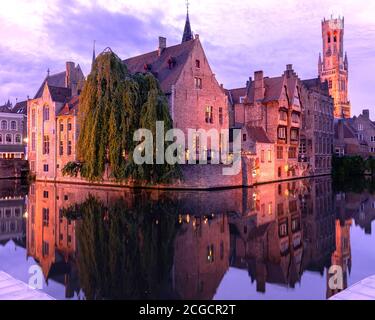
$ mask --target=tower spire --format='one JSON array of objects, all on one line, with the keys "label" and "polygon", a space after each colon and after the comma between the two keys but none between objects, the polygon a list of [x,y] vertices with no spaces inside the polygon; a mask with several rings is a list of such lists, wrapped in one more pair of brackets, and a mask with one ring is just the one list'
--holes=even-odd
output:
[{"label": "tower spire", "polygon": [[95,48],[96,40],[94,40],[93,43],[93,49],[92,64],[92,68],[93,68],[96,57]]},{"label": "tower spire", "polygon": [[186,18],[185,26],[182,41],[182,43],[188,41],[192,40],[193,38],[193,37],[190,24],[189,15],[189,0],[186,0],[187,13]]}]

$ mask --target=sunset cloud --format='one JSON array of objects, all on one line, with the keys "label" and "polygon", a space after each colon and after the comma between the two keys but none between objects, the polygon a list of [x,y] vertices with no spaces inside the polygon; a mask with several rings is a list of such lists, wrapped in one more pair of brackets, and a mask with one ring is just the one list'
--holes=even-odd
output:
[{"label": "sunset cloud", "polygon": [[[316,77],[318,55],[321,50],[321,19],[333,15],[345,15],[345,49],[348,53],[350,72],[350,96],[355,114],[365,107],[372,109],[374,118],[375,97],[372,93],[374,87],[375,57],[373,44],[375,40],[375,21],[372,15],[375,10],[375,3],[362,0],[336,0],[284,1],[268,0],[258,1],[190,0],[190,15],[193,32],[199,34],[213,69],[219,81],[229,88],[242,86],[254,71],[263,69],[266,75],[272,76],[281,74],[288,63],[292,63],[300,78]],[[146,1],[118,0],[40,1],[13,0],[0,3],[0,102],[25,98],[34,94],[49,68],[54,72],[62,71],[65,61],[72,60],[81,65],[86,74],[90,68],[93,39],[97,40],[97,52],[109,46],[123,58],[156,49],[158,35],[167,36],[169,45],[180,43],[185,16],[185,0]]]}]

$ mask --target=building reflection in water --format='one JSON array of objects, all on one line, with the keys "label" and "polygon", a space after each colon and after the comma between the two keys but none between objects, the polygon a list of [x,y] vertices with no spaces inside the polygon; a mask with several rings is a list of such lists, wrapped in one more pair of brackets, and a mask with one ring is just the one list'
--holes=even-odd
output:
[{"label": "building reflection in water", "polygon": [[[64,285],[66,298],[83,297],[90,299],[112,298],[117,299],[212,299],[229,267],[247,270],[251,281],[256,283],[256,290],[260,293],[266,292],[268,284],[277,284],[292,288],[302,280],[304,271],[318,272],[328,285],[328,270],[331,265],[339,265],[343,268],[346,287],[351,265],[350,230],[353,219],[367,233],[371,233],[371,223],[375,217],[375,197],[366,192],[360,194],[348,193],[333,194],[331,180],[328,176],[312,180],[299,180],[276,184],[262,185],[254,188],[204,192],[133,191],[115,188],[97,188],[90,186],[57,185],[38,182],[31,185],[28,198],[27,239],[27,253],[39,263],[47,280],[52,279]],[[327,297],[336,294],[327,286]]]}]

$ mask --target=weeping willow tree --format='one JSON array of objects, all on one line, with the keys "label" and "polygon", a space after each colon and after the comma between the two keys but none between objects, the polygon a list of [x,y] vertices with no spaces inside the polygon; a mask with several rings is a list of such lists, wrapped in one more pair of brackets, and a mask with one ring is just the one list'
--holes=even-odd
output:
[{"label": "weeping willow tree", "polygon": [[72,219],[78,219],[76,234],[77,234],[78,256],[77,264],[80,284],[87,299],[145,299],[172,298],[174,294],[172,286],[171,274],[174,253],[173,247],[178,225],[176,212],[178,207],[171,201],[157,202],[144,199],[136,199],[134,207],[127,207],[126,202],[120,199],[107,206],[102,202],[91,196],[85,202],[65,210],[65,215]]},{"label": "weeping willow tree", "polygon": [[178,165],[160,164],[138,165],[134,163],[132,154],[136,144],[133,140],[134,133],[137,129],[142,128],[151,130],[155,142],[155,129],[157,121],[163,121],[165,132],[173,127],[169,112],[167,99],[161,89],[157,79],[151,73],[131,75],[120,58],[109,49],[105,51],[98,56],[88,77],[81,94],[79,115],[80,131],[77,150],[79,162],[75,163],[68,163],[63,169],[63,174],[74,176],[79,174],[89,180],[102,180],[108,163],[112,178],[119,180],[130,178],[137,180],[152,182],[165,182],[180,176]]}]

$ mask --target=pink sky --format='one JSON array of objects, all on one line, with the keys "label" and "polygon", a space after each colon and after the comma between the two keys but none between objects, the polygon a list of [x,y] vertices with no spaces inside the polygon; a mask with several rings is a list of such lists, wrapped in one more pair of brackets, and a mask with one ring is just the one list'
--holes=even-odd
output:
[{"label": "pink sky", "polygon": [[[287,1],[269,0],[258,1],[190,0],[190,15],[193,32],[199,33],[211,65],[219,80],[228,88],[243,86],[254,71],[263,69],[267,76],[281,75],[286,64],[292,63],[300,78],[309,78],[317,76],[318,55],[321,50],[321,19],[332,15],[345,15],[345,49],[348,53],[350,73],[349,77],[350,95],[354,114],[359,114],[364,107],[370,109],[375,120],[374,76],[375,72],[375,20],[373,16],[375,1],[355,0],[331,0]],[[96,1],[78,0],[63,0],[41,1],[14,0],[0,2],[0,103],[9,99],[25,99],[27,95],[33,96],[44,77],[48,68],[53,72],[63,71],[65,61],[70,60],[80,63],[86,74],[89,70],[92,53],[92,41],[96,38],[99,51],[109,46],[123,58],[156,49],[158,35],[167,36],[169,45],[178,43],[181,39],[185,15],[185,0],[148,1],[144,0],[100,0]]]}]

